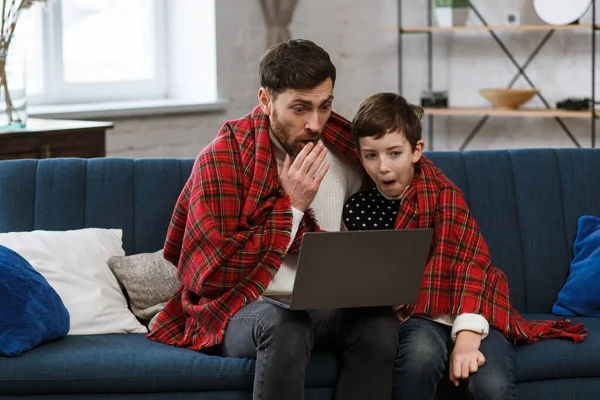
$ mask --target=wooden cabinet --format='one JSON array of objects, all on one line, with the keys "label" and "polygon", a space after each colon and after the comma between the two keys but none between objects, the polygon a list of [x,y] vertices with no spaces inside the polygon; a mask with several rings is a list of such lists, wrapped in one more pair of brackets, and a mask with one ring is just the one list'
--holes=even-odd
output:
[{"label": "wooden cabinet", "polygon": [[27,127],[22,129],[0,129],[0,159],[7,159],[73,157],[87,158],[102,157],[106,156],[105,141],[106,130],[112,128],[114,124],[109,122],[38,119],[30,118],[27,123]]}]

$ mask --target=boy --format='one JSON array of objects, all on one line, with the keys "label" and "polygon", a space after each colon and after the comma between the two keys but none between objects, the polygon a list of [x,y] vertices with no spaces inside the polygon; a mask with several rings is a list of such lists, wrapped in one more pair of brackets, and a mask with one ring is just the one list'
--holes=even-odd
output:
[{"label": "boy", "polygon": [[569,337],[577,342],[586,338],[583,325],[572,326],[564,321],[525,321],[510,304],[508,286],[504,273],[492,265],[488,249],[459,189],[438,169],[422,155],[424,143],[421,139],[420,108],[407,103],[401,96],[391,93],[380,93],[367,98],[359,107],[352,123],[352,137],[362,164],[374,186],[350,196],[344,207],[343,218],[348,230],[434,228],[434,237],[418,300],[415,305],[398,307],[400,341],[396,360],[395,399],[434,399],[437,387],[445,371],[450,381],[458,387],[461,380],[468,379],[466,389],[474,399],[515,399],[517,395],[514,373],[514,341],[534,342],[543,338]]}]

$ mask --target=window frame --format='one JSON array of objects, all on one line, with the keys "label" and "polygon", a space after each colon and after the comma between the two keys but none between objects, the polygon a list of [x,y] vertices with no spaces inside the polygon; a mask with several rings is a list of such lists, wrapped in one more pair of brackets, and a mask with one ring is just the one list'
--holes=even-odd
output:
[{"label": "window frame", "polygon": [[46,10],[42,10],[41,15],[42,28],[39,40],[42,45],[42,56],[44,67],[42,73],[41,93],[28,96],[28,103],[32,105],[48,105],[129,101],[153,99],[166,99],[168,92],[167,57],[167,6],[165,0],[145,0],[153,2],[154,14],[154,64],[155,77],[151,79],[111,82],[93,82],[71,83],[65,82],[63,72],[63,51],[62,0],[57,0],[49,5]]}]

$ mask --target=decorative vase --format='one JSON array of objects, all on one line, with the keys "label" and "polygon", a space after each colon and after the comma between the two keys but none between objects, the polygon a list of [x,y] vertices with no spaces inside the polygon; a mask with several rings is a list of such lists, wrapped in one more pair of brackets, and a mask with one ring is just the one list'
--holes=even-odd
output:
[{"label": "decorative vase", "polygon": [[25,127],[27,120],[26,72],[26,67],[24,58],[18,54],[0,54],[0,128],[5,129],[16,129]]},{"label": "decorative vase", "polygon": [[469,11],[469,0],[435,0],[435,14],[438,26],[442,27],[463,26],[465,25]]}]

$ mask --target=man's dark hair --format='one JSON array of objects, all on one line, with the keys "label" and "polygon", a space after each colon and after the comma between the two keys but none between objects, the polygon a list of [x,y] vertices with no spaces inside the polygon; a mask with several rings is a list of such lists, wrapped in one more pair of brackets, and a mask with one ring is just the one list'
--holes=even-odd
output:
[{"label": "man's dark hair", "polygon": [[333,86],[335,84],[336,70],[327,52],[310,40],[294,39],[270,47],[263,56],[259,64],[260,85],[268,90],[272,95],[276,95],[287,89],[310,89],[316,86],[328,78],[331,78]]},{"label": "man's dark hair", "polygon": [[411,150],[415,149],[417,142],[422,138],[422,127],[420,122],[423,112],[422,108],[409,103],[400,95],[393,93],[378,93],[367,98],[360,104],[354,117],[352,123],[352,137],[355,144],[359,149],[359,138],[364,137],[373,137],[377,139],[390,132],[400,131],[404,135],[411,146]]}]

